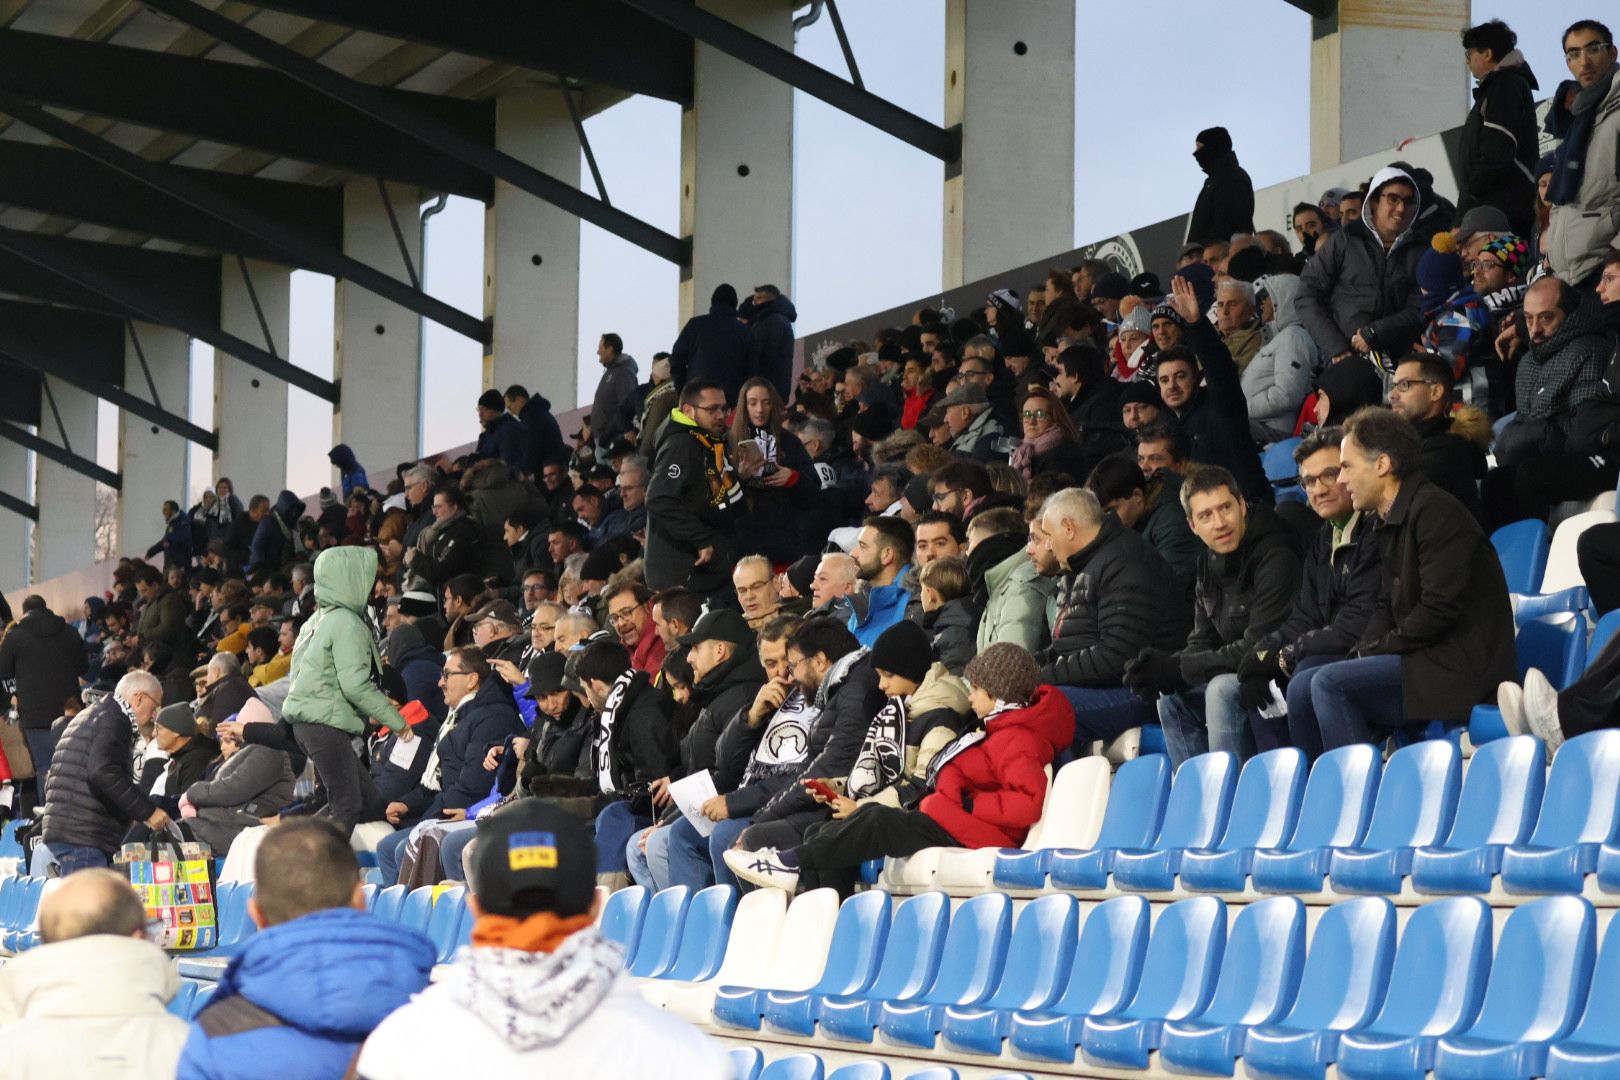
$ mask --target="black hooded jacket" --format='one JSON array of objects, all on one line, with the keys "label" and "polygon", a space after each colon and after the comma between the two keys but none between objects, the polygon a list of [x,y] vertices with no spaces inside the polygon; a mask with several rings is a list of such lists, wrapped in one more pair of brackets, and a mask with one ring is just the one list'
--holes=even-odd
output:
[{"label": "black hooded jacket", "polygon": [[1235,551],[1223,556],[1206,548],[1200,557],[1193,630],[1180,656],[1181,676],[1191,685],[1201,685],[1217,674],[1235,672],[1238,662],[1284,622],[1301,587],[1302,566],[1292,533],[1269,507],[1250,505],[1244,537]]},{"label": "black hooded jacket", "polygon": [[[25,729],[47,730],[62,712],[63,703],[78,690],[78,677],[86,671],[88,659],[85,644],[77,631],[57,614],[46,609],[27,613],[6,634],[0,645],[0,682],[14,683],[17,714]],[[50,763],[41,763],[37,766],[43,771]]]},{"label": "black hooded jacket", "polygon": [[1187,242],[1227,241],[1236,233],[1253,233],[1254,193],[1251,178],[1239,164],[1225,129],[1216,128],[1200,133],[1198,140],[1204,147],[1194,152],[1195,159],[1207,175],[1197,198],[1188,224]]},{"label": "black hooded jacket", "polygon": [[1492,206],[1504,211],[1516,235],[1529,238],[1534,233],[1536,184],[1534,172],[1539,152],[1539,136],[1536,118],[1535,92],[1539,87],[1536,78],[1516,48],[1479,82],[1473,91],[1474,103],[1461,132],[1458,149],[1460,191],[1457,210],[1461,214],[1478,205]]},{"label": "black hooded jacket", "polygon": [[670,357],[671,378],[677,391],[683,388],[689,379],[713,382],[724,390],[728,402],[736,403],[741,386],[755,368],[756,337],[742,321],[736,308],[721,303],[712,305],[706,314],[693,316],[685,325],[671,348]]},{"label": "black hooded jacket", "polygon": [[796,308],[786,295],[781,295],[761,306],[754,306],[750,300],[745,300],[738,311],[751,326],[753,337],[753,369],[750,373],[770,380],[784,401],[790,400],[794,338],[793,325],[797,316]]},{"label": "black hooded jacket", "polygon": [[1071,557],[1059,587],[1057,616],[1049,658],[1042,670],[1042,681],[1058,685],[1099,688],[1121,686],[1125,663],[1150,646],[1174,652],[1182,643],[1176,637],[1178,598],[1174,579],[1165,560],[1141,534],[1122,525],[1113,513],[1105,516],[1097,538]]}]

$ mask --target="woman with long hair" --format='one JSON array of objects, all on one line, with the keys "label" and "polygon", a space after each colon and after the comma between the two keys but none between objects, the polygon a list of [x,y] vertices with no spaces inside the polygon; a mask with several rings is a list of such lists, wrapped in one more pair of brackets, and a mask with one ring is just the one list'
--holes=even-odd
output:
[{"label": "woman with long hair", "polygon": [[772,381],[754,376],[742,385],[728,438],[729,450],[743,480],[748,497],[747,507],[738,523],[736,555],[762,554],[775,563],[789,563],[820,546],[811,544],[802,528],[821,491],[820,479],[800,439],[786,427],[786,408]]},{"label": "woman with long hair", "polygon": [[1010,464],[1027,480],[1046,473],[1064,473],[1077,478],[1086,475],[1084,455],[1079,442],[1079,437],[1067,410],[1054,392],[1048,388],[1036,387],[1028,390],[1022,400],[1019,411],[1024,439],[1012,452]]}]

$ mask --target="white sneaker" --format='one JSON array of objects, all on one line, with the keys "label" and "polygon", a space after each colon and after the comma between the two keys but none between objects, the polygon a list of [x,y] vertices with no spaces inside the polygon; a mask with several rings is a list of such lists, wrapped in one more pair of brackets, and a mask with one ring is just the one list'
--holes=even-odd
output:
[{"label": "white sneaker", "polygon": [[1524,701],[1523,689],[1517,682],[1505,681],[1499,685],[1497,696],[1497,704],[1507,733],[1511,736],[1522,735],[1528,733],[1523,711]]},{"label": "white sneaker", "polygon": [[756,886],[781,889],[791,894],[796,891],[799,879],[799,871],[784,864],[779,860],[777,848],[767,847],[752,852],[738,849],[731,849],[724,852],[724,860],[729,869],[740,879]]},{"label": "white sneaker", "polygon": [[1550,759],[1565,740],[1559,721],[1557,709],[1557,692],[1543,673],[1533,668],[1527,672],[1524,684],[1523,697],[1523,709],[1524,721],[1529,730],[1544,741]]}]

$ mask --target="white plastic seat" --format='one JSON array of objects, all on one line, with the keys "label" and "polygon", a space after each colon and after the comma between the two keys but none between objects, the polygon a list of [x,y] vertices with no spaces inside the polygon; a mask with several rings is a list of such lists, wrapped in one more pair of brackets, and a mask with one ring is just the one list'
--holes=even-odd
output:
[{"label": "white plastic seat", "polygon": [[1582,532],[1595,525],[1616,522],[1616,513],[1611,510],[1594,510],[1575,514],[1559,524],[1553,536],[1540,591],[1547,594],[1585,585],[1577,560],[1577,542]]},{"label": "white plastic seat", "polygon": [[385,821],[357,823],[352,830],[350,838],[351,848],[357,852],[375,852],[378,844],[386,837],[396,831],[394,826]]},{"label": "white plastic seat", "polygon": [[661,1008],[679,1012],[684,1016],[697,1012],[706,1021],[710,1012],[715,988],[723,984],[757,985],[765,976],[784,928],[788,906],[788,895],[779,889],[759,889],[745,895],[739,900],[733,917],[724,960],[714,979],[701,983],[653,979],[643,981],[640,987],[644,999]]},{"label": "white plastic seat", "polygon": [[269,831],[267,826],[245,828],[232,842],[218,877],[218,884],[237,883],[253,884],[254,880],[254,866],[257,848]]},{"label": "white plastic seat", "polygon": [[[877,886],[897,893],[914,893],[955,888],[959,891],[985,889],[990,886],[990,872],[994,865],[995,848],[975,849],[937,847],[924,849],[910,856],[885,858]],[[1047,820],[1055,789],[1052,766],[1046,765],[1045,772],[1048,782],[1041,816],[1027,834],[1023,849],[1030,850],[1049,845],[1040,842],[1042,823]],[[939,876],[943,873],[950,874],[950,885]],[[1107,764],[1103,762],[1103,772],[1108,773]]]}]

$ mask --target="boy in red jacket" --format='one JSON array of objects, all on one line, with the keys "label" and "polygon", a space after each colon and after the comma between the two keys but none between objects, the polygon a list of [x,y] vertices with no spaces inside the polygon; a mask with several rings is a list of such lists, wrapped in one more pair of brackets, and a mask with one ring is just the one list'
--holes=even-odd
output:
[{"label": "boy in red jacket", "polygon": [[970,688],[970,704],[983,725],[961,736],[937,754],[929,766],[929,793],[916,809],[899,809],[875,802],[856,806],[848,800],[816,793],[819,780],[803,780],[817,798],[834,806],[834,820],[811,828],[795,849],[728,850],[724,859],[738,878],[755,885],[793,891],[831,885],[848,895],[861,862],[881,856],[907,856],[929,847],[1018,847],[1041,814],[1047,789],[1046,766],[1074,740],[1074,710],[1054,687],[1040,684],[1038,664],[1027,650],[1009,643],[996,643],[970,661],[963,675]]}]

